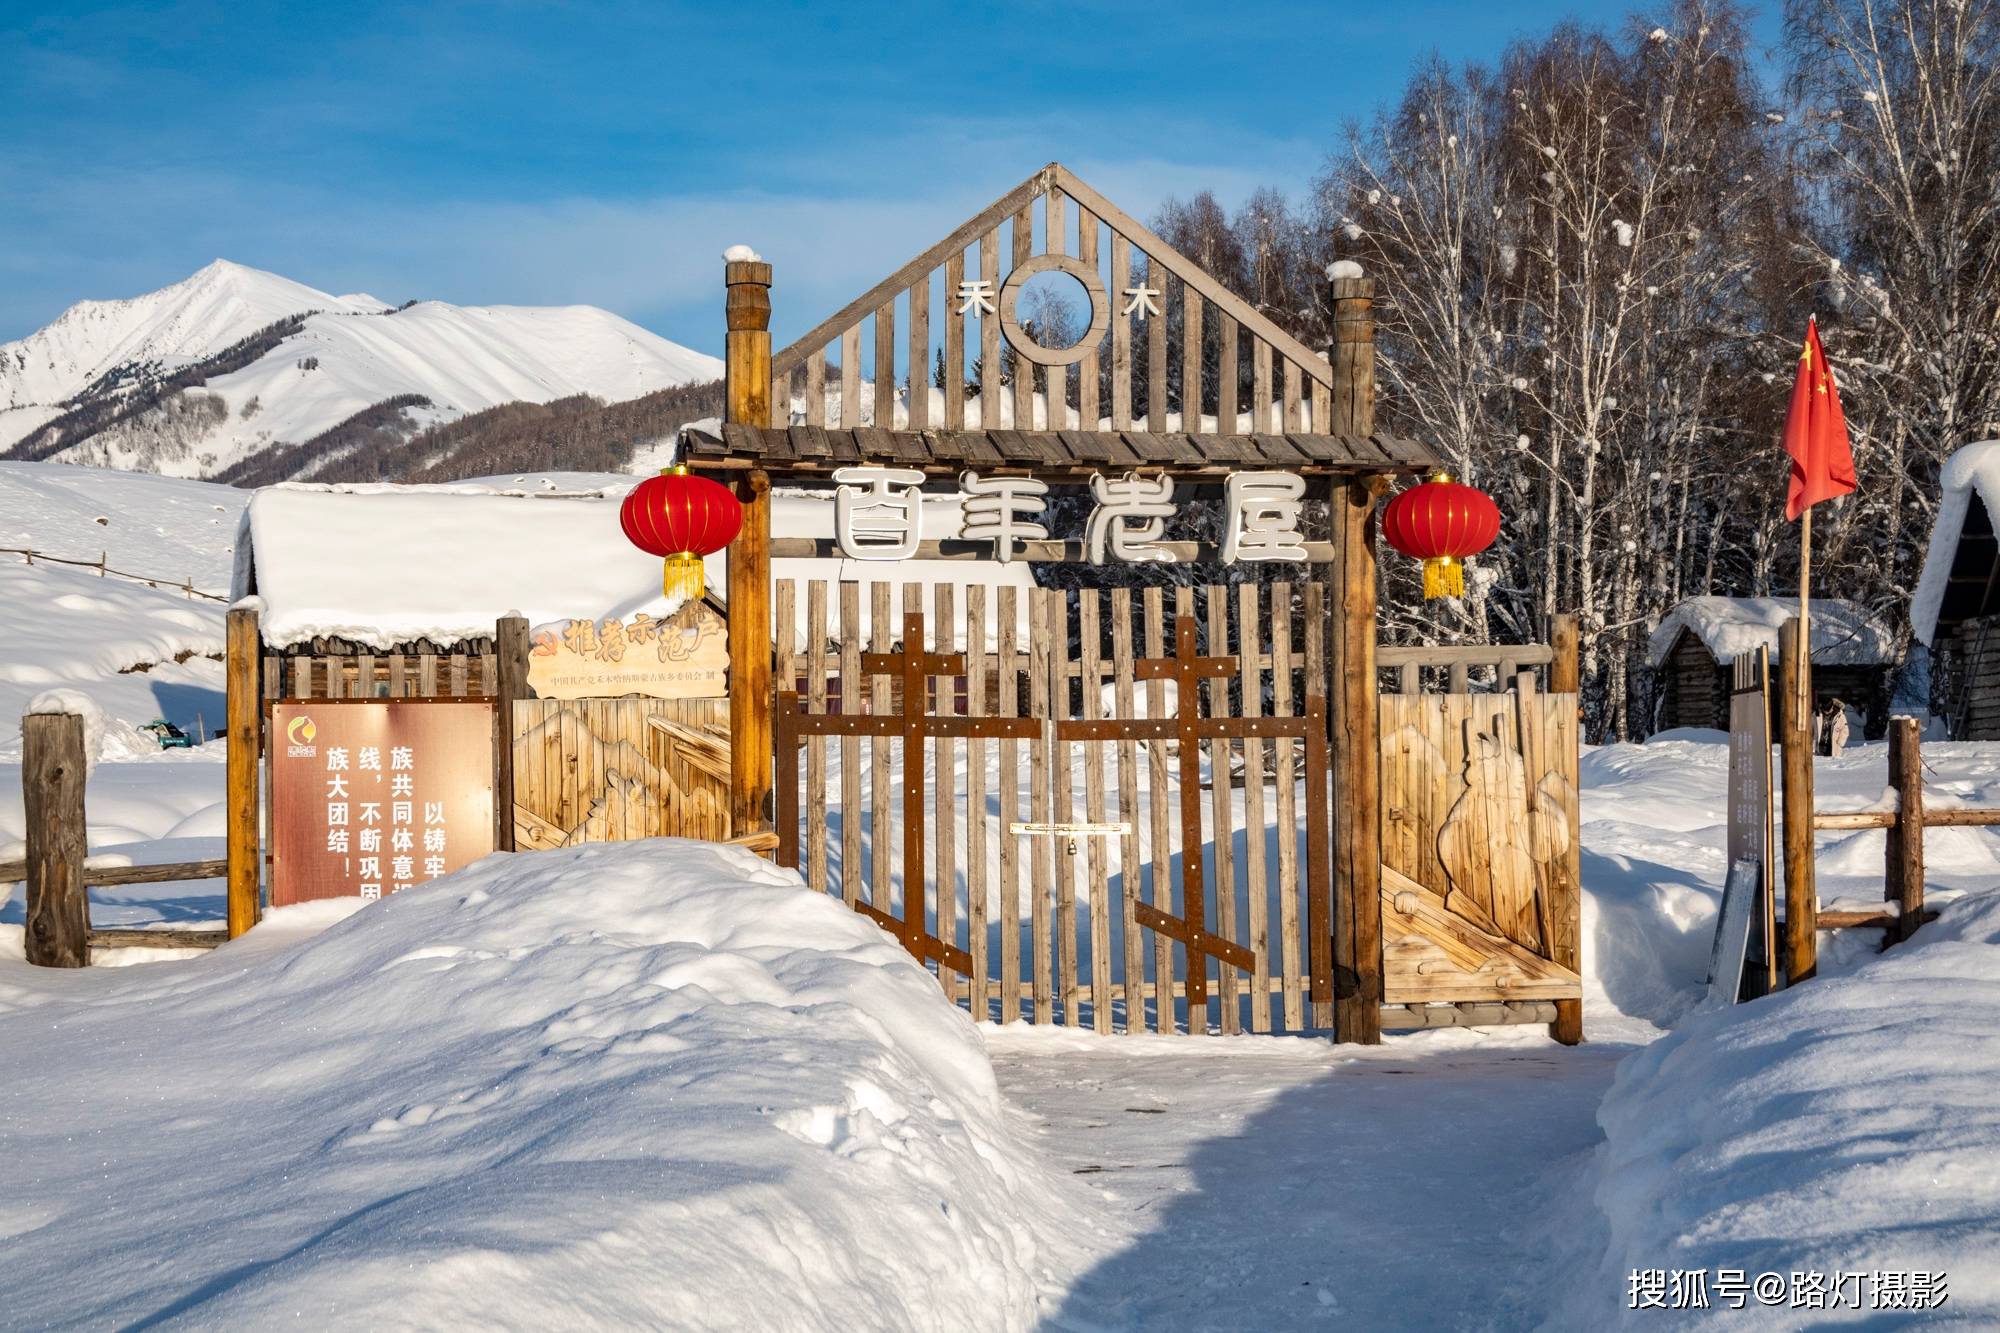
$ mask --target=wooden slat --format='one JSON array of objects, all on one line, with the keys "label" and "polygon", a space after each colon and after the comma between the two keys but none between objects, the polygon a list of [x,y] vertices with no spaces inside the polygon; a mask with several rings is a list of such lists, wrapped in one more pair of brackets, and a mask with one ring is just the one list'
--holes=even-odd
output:
[{"label": "wooden slat", "polygon": [[823,345],[811,350],[806,358],[805,399],[805,421],[807,425],[823,429],[827,423],[825,386],[826,380],[826,353]]},{"label": "wooden slat", "polygon": [[1181,302],[1183,326],[1181,407],[1182,411],[1181,430],[1195,434],[1203,430],[1202,387],[1204,357],[1203,340],[1203,321],[1204,303],[1198,292],[1181,283]]},{"label": "wooden slat", "polygon": [[[1274,740],[1275,798],[1274,826],[1277,832],[1280,963],[1284,1028],[1298,1032],[1304,1028],[1298,851],[1299,825],[1296,798],[1295,740]],[[1295,716],[1292,660],[1292,584],[1280,581],[1271,586],[1268,621],[1271,632],[1273,708],[1276,715]],[[1307,801],[1320,799],[1308,790]]]},{"label": "wooden slat", "polygon": [[930,278],[928,273],[918,278],[908,292],[908,351],[907,368],[908,410],[907,427],[913,431],[922,431],[930,427],[930,386],[932,367],[929,336]]},{"label": "wooden slat", "polygon": [[[1020,742],[1009,739],[999,741],[997,834],[999,841],[1001,1023],[1017,1022],[1021,1015],[1020,839],[1011,831],[1018,814]],[[997,707],[1000,716],[1019,716],[1018,627],[1017,588],[1002,585],[996,594],[996,642],[999,652]],[[1037,595],[1029,589],[1031,601]]]},{"label": "wooden slat", "polygon": [[[1244,777],[1245,868],[1247,945],[1254,959],[1250,995],[1252,1030],[1261,1034],[1270,1032],[1269,880],[1267,862],[1264,778],[1264,741],[1247,735],[1242,741],[1245,762]],[[1238,610],[1239,707],[1242,718],[1262,716],[1262,635],[1257,584],[1248,583],[1237,586]],[[1276,831],[1281,844],[1295,840],[1295,826],[1280,822]]]},{"label": "wooden slat", "polygon": [[[892,812],[894,745],[885,734],[871,741],[870,776],[871,814],[871,875],[869,904],[881,912],[893,914],[896,910],[891,888],[894,841]],[[873,650],[880,655],[890,653],[893,643],[892,586],[886,582],[870,583],[870,630]],[[875,675],[869,681],[870,712],[879,719],[891,714],[891,684],[887,676]]]},{"label": "wooden slat", "polygon": [[[1013,393],[1013,428],[1028,432],[1039,428],[1033,413],[1035,385],[1034,366],[1025,358],[1015,358]],[[1010,230],[1012,243],[1012,266],[1018,268],[1033,258],[1033,242],[1032,201],[1024,201],[1014,216]]]},{"label": "wooden slat", "polygon": [[896,309],[893,297],[877,308],[874,316],[873,425],[880,430],[894,430],[898,428],[895,412],[897,382],[895,332]]},{"label": "wooden slat", "polygon": [[1301,431],[1305,429],[1302,417],[1302,380],[1305,376],[1304,370],[1288,358],[1282,361],[1284,418],[1283,429],[1287,431]]},{"label": "wooden slat", "polygon": [[[840,876],[842,900],[851,908],[861,901],[860,889],[863,878],[861,843],[862,811],[862,791],[860,777],[861,742],[854,736],[841,737],[841,841]],[[860,673],[861,643],[860,585],[852,581],[839,584],[839,645],[840,713],[850,715],[862,713],[864,694]]]},{"label": "wooden slat", "polygon": [[[976,736],[967,739],[966,848],[968,951],[974,963],[969,975],[968,1002],[972,1018],[980,1022],[990,1021],[990,963],[988,943],[989,902],[986,765],[986,741]],[[966,715],[973,717],[986,716],[988,670],[986,585],[973,583],[965,589],[964,653],[966,660]]]},{"label": "wooden slat", "polygon": [[[1060,953],[1059,980],[1064,1025],[1073,1027],[1081,1024],[1079,985],[1079,928],[1076,899],[1077,858],[1064,846],[1052,846],[1051,860],[1056,890],[1056,946]],[[1051,676],[1050,710],[1042,715],[1058,723],[1072,717],[1069,699],[1069,661],[1065,593],[1049,589],[1050,670]],[[1052,738],[1049,747],[1051,756],[1049,822],[1070,822],[1074,820],[1071,742]]]},{"label": "wooden slat", "polygon": [[841,388],[839,426],[844,431],[851,431],[861,424],[860,391],[861,329],[858,321],[840,333],[841,363]]},{"label": "wooden slat", "polygon": [[[807,827],[807,885],[819,893],[828,890],[827,738],[810,736],[806,741]],[[827,711],[828,645],[828,587],[825,579],[813,579],[807,583],[807,706],[812,713],[824,715]],[[780,638],[788,636],[787,621],[780,615],[776,621]]]},{"label": "wooden slat", "polygon": [[[947,735],[937,735],[932,742],[934,767],[934,863],[936,878],[935,935],[949,945],[958,943],[955,811],[958,795],[954,772],[954,740]],[[955,599],[953,584],[941,581],[933,586],[934,614],[931,624],[932,653],[936,655],[954,654]],[[937,715],[956,714],[956,677],[948,673],[933,677],[935,696],[928,708]],[[937,971],[940,983],[950,994],[957,984],[957,973],[942,960]],[[907,756],[905,762],[916,764],[914,781],[920,793],[923,780],[923,754]]]},{"label": "wooden slat", "polygon": [[[1150,905],[1165,915],[1174,916],[1172,853],[1173,824],[1168,788],[1167,741],[1147,740],[1150,846]],[[1154,1025],[1157,1033],[1172,1034],[1175,1023],[1170,984],[1173,976],[1172,940],[1163,933],[1154,932],[1154,975],[1156,990]],[[1146,657],[1156,660],[1167,656],[1163,589],[1150,585],[1143,590]],[[1168,714],[1166,679],[1157,676],[1148,683],[1148,717],[1163,718]]]},{"label": "wooden slat", "polygon": [[1253,422],[1251,432],[1253,436],[1268,433],[1276,429],[1272,422],[1272,349],[1270,344],[1261,337],[1253,337],[1252,398]]},{"label": "wooden slat", "polygon": [[[1002,390],[1000,340],[1000,322],[996,312],[981,315],[980,328],[981,368],[979,403],[981,427],[989,432],[1006,426],[999,406]],[[999,232],[996,225],[983,232],[979,245],[980,277],[987,285],[986,290],[994,294],[996,305],[999,286]]]},{"label": "wooden slat", "polygon": [[[1135,915],[1141,877],[1140,833],[1141,819],[1138,804],[1138,757],[1136,741],[1127,738],[1119,743],[1117,755],[1118,818],[1129,830],[1120,837],[1120,890],[1126,1033],[1135,1034],[1146,1031],[1143,996],[1144,968],[1143,943]],[[1133,600],[1129,588],[1116,588],[1111,593],[1115,711],[1119,718],[1135,717],[1133,633]]]},{"label": "wooden slat", "polygon": [[[1085,839],[1089,889],[1089,946],[1093,995],[1093,1029],[1102,1035],[1112,1032],[1112,968],[1111,921],[1106,839],[1096,837]],[[1086,721],[1103,718],[1101,687],[1097,684],[1101,671],[1101,595],[1098,589],[1088,588],[1079,591],[1080,656],[1083,669],[1082,712]],[[1100,825],[1107,823],[1103,744],[1087,744],[1084,750],[1085,821]]]},{"label": "wooden slat", "polygon": [[[1234,825],[1231,795],[1233,744],[1219,735],[1210,740],[1212,838],[1216,900],[1214,934],[1232,942],[1238,942],[1232,829]],[[1206,590],[1207,655],[1215,658],[1228,655],[1228,588],[1210,584]],[[1241,1031],[1240,971],[1218,958],[1221,1031],[1226,1035]],[[1232,716],[1227,678],[1214,676],[1208,680],[1208,716],[1220,718]]]},{"label": "wooden slat", "polygon": [[[1333,924],[1331,898],[1330,794],[1325,762],[1325,743],[1309,739],[1307,746],[1307,864],[1306,958],[1312,983],[1309,993],[1312,1001],[1311,1020],[1314,1027],[1331,1028],[1335,1020],[1331,977]],[[1323,715],[1331,689],[1326,651],[1329,644],[1326,585],[1314,581],[1304,589],[1304,686],[1309,703]]]},{"label": "wooden slat", "polygon": [[1126,311],[1125,289],[1130,285],[1131,248],[1128,239],[1114,231],[1111,250],[1111,285],[1108,297],[1112,303],[1111,322],[1111,399],[1110,421],[1113,432],[1132,428],[1131,364],[1132,360],[1131,316]]},{"label": "wooden slat", "polygon": [[[1030,749],[1031,818],[1036,821],[1052,820],[1050,766],[1053,732],[1051,705],[1052,640],[1062,634],[1062,629],[1051,625],[1050,603],[1061,599],[1059,591],[1031,589],[1030,676],[1030,716],[1045,721],[1047,735]],[[1046,839],[1031,839],[1027,851],[1032,860],[1032,973],[1033,1023],[1046,1026],[1054,1021],[1052,940],[1050,910],[1053,887],[1053,842]]]},{"label": "wooden slat", "polygon": [[1234,435],[1241,429],[1238,402],[1239,368],[1239,329],[1236,320],[1226,312],[1218,312],[1218,399],[1217,434],[1224,436]]},{"label": "wooden slat", "polygon": [[[1040,368],[1045,398],[1046,420],[1046,430],[1061,432],[1069,428],[1067,409],[1067,366],[1047,365]],[[1044,252],[1051,255],[1066,254],[1066,223],[1064,215],[1064,197],[1060,188],[1052,186],[1045,195]]]},{"label": "wooden slat", "polygon": [[1147,421],[1150,431],[1159,432],[1167,430],[1168,389],[1167,324],[1166,315],[1169,284],[1165,270],[1157,258],[1148,255],[1146,285],[1159,293],[1157,300],[1161,313],[1147,316]]},{"label": "wooden slat", "polygon": [[959,293],[964,277],[964,251],[958,248],[946,256],[944,272],[944,348],[945,372],[943,389],[944,425],[947,430],[960,431],[965,430],[964,357],[967,315],[959,312]]},{"label": "wooden slat", "polygon": [[[1097,350],[1094,346],[1078,365],[1079,387],[1078,424],[1082,430],[1094,432],[1100,429],[1099,384],[1099,362]],[[1078,258],[1093,271],[1097,271],[1099,263],[1099,220],[1085,208],[1078,208]]]}]

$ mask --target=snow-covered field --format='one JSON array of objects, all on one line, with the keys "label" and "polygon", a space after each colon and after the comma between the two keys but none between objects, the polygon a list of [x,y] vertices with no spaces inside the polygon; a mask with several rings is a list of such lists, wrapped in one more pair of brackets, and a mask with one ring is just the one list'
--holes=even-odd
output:
[{"label": "snow-covered field", "polygon": [[[1872,1314],[1730,1301],[1720,1270],[1801,1275],[1799,1300],[1873,1300],[1879,1274],[1945,1273],[1946,1315],[1977,1327],[2000,1319],[1994,1224],[2000,1210],[2000,1044],[1988,1016],[2000,996],[2000,839],[1980,829],[1934,830],[1927,839],[1929,895],[1944,915],[1888,954],[1866,930],[1825,937],[1819,982],[1745,1007],[1696,1013],[1723,874],[1723,737],[1685,732],[1583,756],[1586,1046],[1559,1048],[1539,1029],[1411,1034],[1366,1051],[1300,1038],[1155,1038],[974,1025],[875,927],[750,856],[669,841],[499,858],[378,904],[339,903],[277,913],[243,940],[195,958],[55,973],[21,963],[19,889],[0,908],[0,1305],[18,1325],[625,1326],[1224,1328],[1303,1326],[1601,1329],[1675,1318],[1631,1307],[1633,1272],[1703,1269],[1712,1322],[1786,1328]],[[0,565],[0,609],[25,631],[0,643],[0,707],[54,684],[84,692],[111,718],[87,796],[92,854],[160,861],[220,854],[221,745],[160,753],[134,728],[179,706],[221,707],[215,664],[172,655],[220,638],[218,605],[91,573]],[[0,495],[39,497],[41,542],[102,533],[106,550],[224,577],[234,529],[192,483],[100,484],[70,468],[0,469]],[[219,883],[92,891],[96,924],[216,921]],[[2000,803],[2000,745],[1926,745],[1931,803]],[[1821,835],[1825,901],[1880,901],[1883,833]],[[1887,800],[1884,746],[1819,761],[1820,805],[1859,810]],[[20,851],[19,743],[0,725],[0,860]]]}]

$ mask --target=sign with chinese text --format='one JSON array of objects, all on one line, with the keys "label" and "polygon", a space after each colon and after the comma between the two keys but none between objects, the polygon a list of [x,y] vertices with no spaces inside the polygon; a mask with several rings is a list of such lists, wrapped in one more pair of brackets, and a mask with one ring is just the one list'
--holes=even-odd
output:
[{"label": "sign with chinese text", "polygon": [[529,660],[529,684],[538,697],[552,699],[600,698],[639,695],[668,699],[726,697],[728,659],[725,623],[711,606],[691,601],[667,618],[657,619],[645,613],[626,620],[575,618],[534,627]]},{"label": "sign with chinese text", "polygon": [[372,899],[434,880],[490,853],[495,849],[494,741],[495,709],[491,700],[434,702],[293,700],[272,704],[270,741],[271,901],[274,907],[325,898],[355,896]]},{"label": "sign with chinese text", "polygon": [[1732,665],[1727,803],[1727,858],[1732,867],[1746,862],[1755,870],[1753,906],[1747,948],[1751,964],[1746,998],[1764,994],[1771,981],[1769,970],[1776,956],[1773,887],[1773,792],[1767,655],[1762,652],[1740,656]]}]

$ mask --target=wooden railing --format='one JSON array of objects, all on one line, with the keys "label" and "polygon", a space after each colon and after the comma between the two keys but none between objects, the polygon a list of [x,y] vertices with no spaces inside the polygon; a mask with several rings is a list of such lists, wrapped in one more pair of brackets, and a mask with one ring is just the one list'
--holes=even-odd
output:
[{"label": "wooden railing", "polygon": [[0,554],[17,554],[23,556],[25,563],[32,566],[36,563],[63,565],[95,571],[102,577],[111,576],[183,592],[188,599],[197,598],[218,602],[228,602],[227,597],[193,587],[191,574],[178,583],[158,576],[134,573],[108,568],[108,553],[101,551],[99,560],[95,562],[55,556],[45,552],[29,548],[0,548]]}]

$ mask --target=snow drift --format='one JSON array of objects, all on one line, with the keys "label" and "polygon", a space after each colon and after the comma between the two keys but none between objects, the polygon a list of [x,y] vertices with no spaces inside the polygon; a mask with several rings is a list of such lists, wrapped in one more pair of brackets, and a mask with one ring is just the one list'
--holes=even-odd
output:
[{"label": "snow drift", "polygon": [[[1960,899],[1908,943],[1837,975],[1747,1006],[1697,1015],[1623,1062],[1598,1115],[1607,1140],[1596,1164],[1595,1201],[1609,1223],[1602,1282],[1578,1286],[1591,1293],[1594,1327],[1608,1322],[1607,1293],[1623,1296],[1631,1269],[1732,1269],[1825,1275],[1887,1271],[1946,1272],[1949,1298],[1938,1314],[1990,1327],[2000,1315],[2000,1103],[1991,1094],[2000,1041],[1991,1019],[2000,997],[2000,900],[1988,894]],[[1746,1314],[1717,1299],[1709,1312],[1677,1312],[1676,1328],[1704,1318],[1715,1326],[1740,1327]],[[1798,1327],[1807,1316],[1780,1307],[1760,1310],[1771,1326]],[[1636,1324],[1653,1312],[1627,1312]]]},{"label": "snow drift", "polygon": [[[9,1318],[24,1323],[268,1325],[279,1321],[433,1327],[722,1326],[771,1328],[1029,1326],[1062,1280],[1053,1239],[1085,1224],[1069,1184],[1018,1146],[977,1032],[894,941],[848,909],[740,850],[660,840],[488,859],[459,874],[372,905],[289,950],[258,942],[286,929],[287,912],[200,963],[58,978],[93,995],[63,1006],[64,1058],[46,1059],[46,1015],[4,1012],[57,984],[18,965],[0,970],[0,1065],[11,1070],[6,1122],[10,1180],[0,1195],[0,1235],[8,1236]],[[142,1014],[147,1041],[125,1040]]]}]

